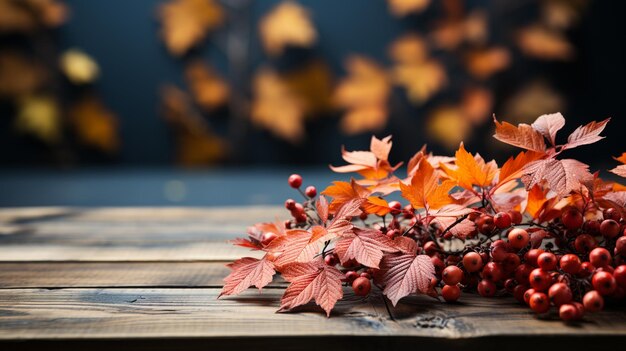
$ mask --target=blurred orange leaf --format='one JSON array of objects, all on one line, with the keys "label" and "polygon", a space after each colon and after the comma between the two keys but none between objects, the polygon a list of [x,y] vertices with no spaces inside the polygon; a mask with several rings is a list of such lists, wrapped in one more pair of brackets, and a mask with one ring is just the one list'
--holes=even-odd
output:
[{"label": "blurred orange leaf", "polygon": [[100,100],[94,97],[88,97],[75,104],[71,109],[69,114],[70,120],[79,139],[84,143],[95,147],[105,152],[112,153],[118,150],[120,142],[118,135],[118,122],[116,117],[109,111],[105,107]]},{"label": "blurred orange leaf", "polygon": [[509,52],[506,48],[498,47],[486,48],[488,49],[475,50],[469,53],[466,57],[466,66],[469,73],[479,79],[484,79],[488,78],[494,74],[508,68],[511,62],[511,56]]},{"label": "blurred orange leaf", "polygon": [[203,109],[210,110],[214,109],[223,105],[227,102],[230,92],[228,85],[211,67],[201,61],[193,61],[185,67],[185,77],[192,94],[195,100]]},{"label": "blurred orange leaf", "polygon": [[285,1],[277,6],[260,21],[259,27],[261,39],[264,47],[268,54],[273,56],[277,56],[283,53],[285,47],[292,45],[292,46],[309,47],[316,41],[316,32],[311,21],[309,12],[301,6],[294,2],[290,1]]},{"label": "blurred orange leaf", "polygon": [[387,0],[389,5],[390,11],[393,15],[402,17],[407,15],[411,13],[418,13],[423,11],[430,5],[430,0]]},{"label": "blurred orange leaf", "polygon": [[574,55],[574,48],[560,32],[553,31],[539,25],[532,25],[521,30],[518,34],[517,43],[523,53],[528,56],[544,60],[570,60]]},{"label": "blurred orange leaf", "polygon": [[40,64],[22,54],[12,51],[0,51],[0,96],[19,97],[33,93],[47,81],[49,77],[48,71]]},{"label": "blurred orange leaf", "polygon": [[162,4],[158,7],[158,16],[161,22],[162,26],[161,34],[169,51],[173,54],[179,56],[184,54],[192,47],[204,39],[208,32],[221,25],[224,19],[222,7],[213,0],[171,0],[166,3]]}]

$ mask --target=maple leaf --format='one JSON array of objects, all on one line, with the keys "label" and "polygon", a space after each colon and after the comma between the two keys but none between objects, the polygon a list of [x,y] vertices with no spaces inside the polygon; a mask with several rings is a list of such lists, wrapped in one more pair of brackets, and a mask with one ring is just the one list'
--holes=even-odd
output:
[{"label": "maple leaf", "polygon": [[584,183],[591,180],[594,176],[588,171],[589,166],[576,160],[569,159],[558,160],[550,157],[549,159],[534,161],[528,164],[524,169],[524,173],[521,178],[527,189],[528,190],[536,185],[546,181],[550,189],[555,192],[561,197],[568,195],[573,191],[580,191]]},{"label": "maple leaf", "polygon": [[573,132],[572,132],[568,138],[568,143],[563,147],[569,149],[577,147],[583,145],[591,144],[597,142],[605,137],[598,135],[603,131],[607,124],[610,121],[610,117],[600,122],[593,121],[584,126],[580,126]]},{"label": "maple leaf", "polygon": [[224,295],[237,295],[251,286],[255,286],[260,290],[272,281],[272,278],[275,273],[274,266],[272,262],[264,258],[259,260],[259,259],[248,257],[244,257],[228,265],[232,271],[224,280],[225,284],[218,298]]},{"label": "maple leaf", "polygon": [[266,52],[273,56],[277,56],[283,53],[284,49],[289,45],[303,47],[310,47],[316,40],[317,35],[310,18],[308,11],[297,3],[290,1],[285,1],[278,5],[260,21],[259,28],[261,39]]},{"label": "maple leaf", "polygon": [[487,164],[480,155],[473,156],[468,152],[466,150],[462,142],[455,154],[455,164],[457,167],[455,171],[442,164],[442,168],[450,178],[456,181],[458,185],[466,189],[473,189],[473,185],[484,187],[491,185],[498,169],[495,161],[488,162]]},{"label": "maple leaf", "polygon": [[336,167],[331,165],[330,167],[334,172],[343,173],[357,172],[367,179],[381,179],[387,176],[401,166],[402,162],[392,167],[388,161],[388,155],[392,146],[391,135],[382,139],[378,139],[372,135],[370,146],[370,151],[354,151],[348,152],[342,146],[342,157],[349,165]]},{"label": "maple leaf", "polygon": [[343,292],[341,280],[345,276],[336,267],[327,265],[321,259],[307,264],[293,264],[286,267],[282,273],[284,278],[292,283],[287,288],[281,300],[281,306],[279,311],[286,311],[307,303],[313,299],[317,305],[323,308],[328,317],[337,301],[343,297]]},{"label": "maple leaf", "polygon": [[335,213],[346,203],[355,199],[359,199],[367,197],[370,193],[367,189],[359,185],[352,179],[350,182],[338,181],[333,182],[333,184],[327,187],[321,194],[334,198],[329,206],[329,213]]},{"label": "maple leaf", "polygon": [[411,253],[407,254],[387,255],[383,257],[380,265],[382,273],[382,280],[385,286],[383,292],[390,300],[395,307],[400,299],[413,293],[420,292],[424,293],[427,292],[431,279],[435,277],[435,269],[430,257],[426,255],[418,255]]},{"label": "maple leaf", "polygon": [[525,166],[529,163],[537,160],[543,156],[543,154],[538,152],[528,151],[526,152],[522,151],[515,157],[511,157],[504,163],[499,172],[497,185],[492,189],[492,193],[505,184],[515,179],[519,178],[522,174]]},{"label": "maple leaf", "polygon": [[334,93],[334,101],[337,106],[347,111],[340,123],[341,130],[347,134],[352,135],[368,131],[378,131],[384,127],[388,119],[387,101],[391,91],[391,83],[386,71],[374,61],[361,56],[352,56],[347,59],[345,64],[348,76],[340,81]]},{"label": "maple leaf", "polygon": [[224,16],[221,6],[212,0],[172,0],[159,6],[158,11],[158,15],[162,23],[162,29],[161,33],[168,49],[173,54],[179,56],[184,54],[192,47],[204,39],[207,33],[222,24]]},{"label": "maple leaf", "polygon": [[413,176],[409,185],[400,182],[400,187],[403,197],[408,200],[415,209],[423,208],[430,209],[437,209],[454,201],[449,195],[450,190],[454,187],[454,181],[446,180],[440,184],[438,176],[432,166],[427,162],[420,162],[415,176]]},{"label": "maple leaf", "polygon": [[376,196],[370,196],[364,204],[363,209],[364,212],[370,214],[375,214],[378,216],[384,216],[392,210],[386,200],[380,197]]},{"label": "maple leaf", "polygon": [[334,252],[338,255],[342,263],[354,259],[359,263],[368,267],[374,268],[378,268],[384,253],[390,253],[399,251],[395,246],[393,241],[379,231],[374,229],[361,229],[355,228],[353,231],[347,232],[340,237],[335,244]]},{"label": "maple leaf", "polygon": [[539,117],[533,122],[531,126],[536,130],[540,132],[543,136],[551,142],[552,146],[556,146],[556,135],[559,130],[563,128],[565,124],[565,120],[561,113],[554,113],[552,114],[546,114]]},{"label": "maple leaf", "polygon": [[541,132],[535,129],[530,125],[522,123],[517,126],[517,127],[507,122],[498,122],[494,114],[493,120],[496,126],[496,133],[494,134],[494,138],[502,142],[525,149],[538,152],[545,153],[546,147],[543,135]]}]

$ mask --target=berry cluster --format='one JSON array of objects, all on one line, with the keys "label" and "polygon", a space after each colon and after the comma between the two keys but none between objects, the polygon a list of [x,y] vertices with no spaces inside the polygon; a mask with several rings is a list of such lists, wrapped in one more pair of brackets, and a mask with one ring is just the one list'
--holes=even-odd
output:
[{"label": "berry cluster", "polygon": [[[253,285],[260,288],[269,283],[277,271],[290,283],[281,301],[281,310],[288,310],[313,300],[328,313],[343,294],[342,286],[350,286],[356,296],[367,296],[375,286],[395,305],[406,295],[421,293],[450,302],[458,301],[463,292],[475,292],[484,297],[510,295],[537,313],[548,313],[552,307],[564,321],[580,320],[585,313],[603,310],[605,302],[625,300],[626,291],[626,187],[618,183],[605,181],[587,171],[587,166],[575,160],[555,158],[564,150],[599,140],[599,135],[607,121],[589,124],[576,130],[564,145],[555,145],[556,132],[564,123],[557,114],[541,116],[532,126],[514,126],[496,121],[496,138],[529,150],[511,158],[499,168],[495,161],[486,162],[478,155],[472,155],[461,145],[454,158],[430,155],[423,148],[407,163],[407,178],[398,178],[394,173],[400,165],[392,166],[387,159],[391,146],[390,136],[384,139],[372,138],[371,151],[344,152],[344,158],[350,165],[331,168],[338,173],[357,172],[365,179],[335,182],[319,194],[313,185],[302,191],[303,178],[296,174],[289,176],[288,183],[302,195],[305,201],[285,200],[285,206],[292,218],[283,222],[258,224],[250,228],[246,239],[237,239],[234,244],[266,252],[262,259],[245,257],[231,264],[232,272],[226,279],[222,295],[236,294]],[[406,203],[384,199],[398,190]],[[533,145],[520,144],[519,140],[525,140]],[[625,156],[617,159],[626,162]]]}]

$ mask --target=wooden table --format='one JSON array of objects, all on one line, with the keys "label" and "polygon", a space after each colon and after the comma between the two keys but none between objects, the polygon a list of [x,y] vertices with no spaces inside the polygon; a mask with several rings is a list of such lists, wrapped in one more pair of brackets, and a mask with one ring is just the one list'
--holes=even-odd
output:
[{"label": "wooden table", "polygon": [[288,349],[299,348],[321,350],[344,349],[412,349],[437,346],[446,349],[537,349],[607,347],[623,349],[626,338],[626,314],[623,308],[615,307],[605,312],[588,316],[578,325],[565,325],[553,316],[541,320],[510,298],[482,298],[466,293],[458,304],[441,303],[422,295],[403,299],[396,308],[387,309],[382,296],[376,291],[367,299],[357,298],[346,289],[346,297],[328,319],[314,306],[306,306],[297,313],[276,313],[285,283],[279,278],[261,293],[251,290],[238,297],[216,299],[228,270],[224,264],[243,255],[255,256],[253,252],[229,245],[225,240],[244,234],[246,225],[286,215],[280,208],[240,207],[236,208],[29,208],[0,210],[0,350],[38,349],[89,350],[109,349],[132,350],[156,349],[205,350],[242,348],[259,349]]}]

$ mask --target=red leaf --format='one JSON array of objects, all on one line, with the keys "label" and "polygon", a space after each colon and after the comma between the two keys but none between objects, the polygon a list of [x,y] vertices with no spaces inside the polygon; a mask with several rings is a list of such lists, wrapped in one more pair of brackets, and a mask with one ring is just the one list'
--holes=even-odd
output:
[{"label": "red leaf", "polygon": [[524,173],[521,179],[528,190],[546,180],[550,190],[555,192],[561,197],[567,196],[573,191],[579,191],[583,185],[582,183],[592,180],[593,176],[588,170],[589,166],[576,160],[570,159],[559,160],[555,159],[546,159],[532,162],[527,165],[524,169]]},{"label": "red leaf", "polygon": [[529,150],[545,153],[546,147],[543,135],[531,126],[523,123],[518,125],[517,127],[507,122],[499,123],[494,115],[494,122],[496,126],[496,133],[494,134],[494,138],[502,142],[515,146]]},{"label": "red leaf", "polygon": [[546,114],[541,116],[531,125],[534,129],[538,131],[546,138],[550,141],[553,146],[556,145],[555,140],[557,132],[562,129],[565,124],[565,120],[561,113],[555,113],[551,114]]},{"label": "red leaf", "polygon": [[251,286],[256,286],[260,290],[269,283],[270,283],[275,272],[273,263],[264,258],[260,260],[255,258],[248,257],[244,257],[228,265],[233,270],[224,280],[225,284],[219,296],[226,295],[235,295],[240,293]]},{"label": "red leaf", "polygon": [[[468,235],[476,230],[476,226],[474,222],[466,218],[460,222],[456,224],[448,230],[452,235],[460,239],[464,239]],[[443,230],[448,228],[457,221],[457,217],[436,217],[430,222],[436,224]]]},{"label": "red leaf", "polygon": [[395,306],[400,299],[410,294],[417,292],[427,292],[431,279],[435,277],[435,269],[430,257],[426,255],[404,254],[399,255],[391,255],[385,256],[381,262],[381,269],[383,272],[382,278],[385,285],[383,293],[388,297],[394,306]]},{"label": "red leaf", "polygon": [[299,264],[292,266],[287,266],[284,274],[290,278],[291,283],[285,292],[281,300],[281,306],[279,311],[285,311],[307,303],[312,300],[315,300],[316,304],[322,307],[328,316],[337,301],[343,297],[343,293],[341,280],[345,276],[338,269],[332,266],[326,265],[318,260],[318,261],[304,265]]},{"label": "red leaf", "polygon": [[393,243],[396,248],[401,252],[407,254],[416,254],[417,250],[417,245],[416,241],[412,239],[405,236],[399,236],[395,238],[394,237]]},{"label": "red leaf", "polygon": [[325,197],[321,195],[320,195],[316,203],[316,208],[321,221],[324,223],[328,220],[329,208],[328,203]]},{"label": "red leaf", "polygon": [[341,236],[339,240],[335,243],[335,252],[339,257],[342,263],[355,258],[357,262],[368,267],[374,268],[378,268],[384,252],[397,252],[398,250],[391,239],[384,235],[380,231],[373,229],[355,229],[353,232],[347,233]]},{"label": "red leaf", "polygon": [[580,146],[594,143],[604,138],[605,137],[598,135],[603,131],[607,124],[611,120],[608,118],[603,121],[599,122],[593,121],[588,124],[584,126],[579,126],[568,138],[568,142],[564,147],[570,149]]},{"label": "red leaf", "polygon": [[267,250],[271,252],[276,252],[281,253],[274,262],[277,267],[281,267],[292,262],[307,262],[313,259],[314,256],[320,252],[320,243],[321,239],[328,235],[327,229],[319,226],[314,226],[309,231],[299,229],[287,231],[287,235],[276,238],[268,245]]},{"label": "red leaf", "polygon": [[621,165],[616,167],[609,171],[611,172],[622,177],[626,177],[626,165]]}]

